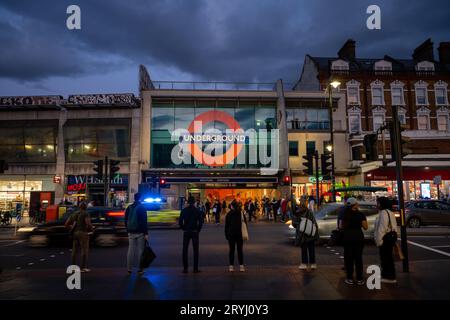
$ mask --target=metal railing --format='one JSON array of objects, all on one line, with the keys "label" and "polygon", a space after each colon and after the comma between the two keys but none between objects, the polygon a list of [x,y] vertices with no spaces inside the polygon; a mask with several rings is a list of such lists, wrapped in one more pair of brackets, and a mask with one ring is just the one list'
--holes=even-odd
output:
[{"label": "metal railing", "polygon": [[[160,90],[198,90],[229,91],[274,91],[276,88],[276,83],[274,82],[269,83],[261,82],[205,82],[183,81],[152,81],[153,85],[155,89]],[[289,83],[283,83],[286,90],[292,88],[293,84]]]}]

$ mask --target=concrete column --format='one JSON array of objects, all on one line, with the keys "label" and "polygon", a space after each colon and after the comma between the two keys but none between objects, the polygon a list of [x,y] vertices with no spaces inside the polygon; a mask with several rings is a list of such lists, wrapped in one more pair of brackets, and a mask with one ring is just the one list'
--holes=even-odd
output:
[{"label": "concrete column", "polygon": [[[280,139],[279,144],[279,163],[282,173],[281,180],[284,175],[290,175],[289,164],[289,159],[288,134],[286,116],[286,110],[284,92],[283,84],[282,79],[278,79],[276,83],[277,99],[277,127],[279,130],[279,135]],[[290,193],[290,186],[280,186],[279,190],[281,193],[282,197],[288,197]]]},{"label": "concrete column", "polygon": [[141,142],[140,138],[141,124],[141,109],[133,109],[131,119],[131,134],[130,138],[131,140],[129,173],[129,201],[132,202],[135,194],[138,190],[138,185],[140,182],[140,156]]},{"label": "concrete column", "polygon": [[65,156],[64,133],[64,126],[66,122],[67,118],[67,109],[62,109],[59,114],[58,130],[57,145],[57,154],[55,175],[61,176],[61,183],[56,185],[55,186],[55,203],[57,204],[64,198],[65,174]]}]

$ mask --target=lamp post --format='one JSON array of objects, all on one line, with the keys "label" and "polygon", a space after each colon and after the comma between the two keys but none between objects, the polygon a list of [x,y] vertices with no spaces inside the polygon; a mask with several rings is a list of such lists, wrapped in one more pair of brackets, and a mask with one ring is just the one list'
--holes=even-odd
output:
[{"label": "lamp post", "polygon": [[333,110],[332,91],[333,87],[335,89],[339,87],[341,83],[339,81],[333,80],[335,81],[331,81],[328,85],[327,88],[329,95],[329,117],[330,139],[330,145],[326,147],[331,153],[331,162],[332,166],[331,168],[332,190],[332,202],[336,202],[335,179],[335,173],[334,148],[334,144],[333,121]]}]

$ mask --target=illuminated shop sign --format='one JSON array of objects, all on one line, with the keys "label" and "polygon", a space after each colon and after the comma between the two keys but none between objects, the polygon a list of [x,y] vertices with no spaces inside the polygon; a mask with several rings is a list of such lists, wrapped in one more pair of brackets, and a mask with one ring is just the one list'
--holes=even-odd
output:
[{"label": "illuminated shop sign", "polygon": [[[67,190],[68,194],[81,193],[86,193],[87,187],[89,185],[103,185],[103,180],[98,179],[92,175],[69,175],[67,178]],[[119,174],[114,176],[110,181],[111,187],[116,186],[128,186],[128,175],[123,175]]]},{"label": "illuminated shop sign", "polygon": [[43,96],[8,96],[0,97],[0,106],[59,106],[82,105],[135,105],[138,101],[132,93],[127,93],[123,94],[100,94],[78,95],[70,95],[67,100],[62,97],[57,95]]}]

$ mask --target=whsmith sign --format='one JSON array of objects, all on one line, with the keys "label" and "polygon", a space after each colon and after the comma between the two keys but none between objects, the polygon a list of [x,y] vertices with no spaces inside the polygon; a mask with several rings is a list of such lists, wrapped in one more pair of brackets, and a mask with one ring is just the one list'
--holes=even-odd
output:
[{"label": "whsmith sign", "polygon": [[124,94],[101,94],[79,95],[70,95],[67,100],[60,96],[56,95],[44,96],[6,96],[0,97],[0,106],[55,106],[88,105],[135,105],[137,101],[136,97],[130,93]]},{"label": "whsmith sign", "polygon": [[[103,180],[98,179],[91,175],[69,175],[67,178],[67,194],[81,193],[85,193],[87,185],[103,185]],[[128,175],[118,175],[110,180],[111,187],[116,186],[128,186]]]}]

